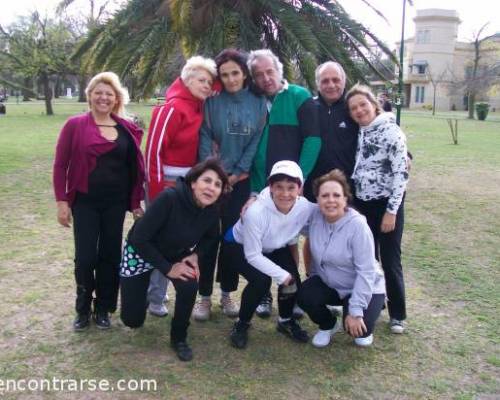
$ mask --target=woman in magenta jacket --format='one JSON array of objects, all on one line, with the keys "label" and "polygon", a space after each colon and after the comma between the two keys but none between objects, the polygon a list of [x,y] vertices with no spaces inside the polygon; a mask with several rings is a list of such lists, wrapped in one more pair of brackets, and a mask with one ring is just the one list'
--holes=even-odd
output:
[{"label": "woman in magenta jacket", "polygon": [[75,332],[89,328],[92,304],[94,301],[93,316],[98,328],[106,329],[111,326],[109,314],[116,310],[119,284],[119,269],[124,218],[127,210],[132,211],[135,218],[143,214],[140,203],[143,198],[144,164],[140,148],[143,131],[124,117],[124,106],[128,101],[128,93],[121,85],[117,75],[111,72],[104,72],[93,77],[86,89],[90,112],[69,118],[59,135],[53,169],[53,183],[57,206],[57,219],[62,226],[69,227],[73,219],[75,247],[76,315],[73,325]]}]

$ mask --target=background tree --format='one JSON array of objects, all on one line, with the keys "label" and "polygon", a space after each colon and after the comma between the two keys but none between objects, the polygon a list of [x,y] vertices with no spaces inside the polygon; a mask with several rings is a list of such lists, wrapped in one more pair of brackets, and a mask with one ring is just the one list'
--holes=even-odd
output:
[{"label": "background tree", "polygon": [[141,90],[140,96],[150,95],[157,85],[166,83],[166,70],[174,70],[178,73],[177,65],[181,59],[197,53],[213,56],[224,47],[233,47],[245,49],[268,48],[277,54],[284,63],[286,77],[293,79],[302,78],[311,89],[314,85],[314,70],[317,63],[333,58],[344,66],[351,81],[365,80],[365,75],[351,59],[355,54],[377,72],[369,57],[371,41],[394,61],[394,56],[386,46],[366,28],[352,19],[337,2],[326,0],[256,0],[250,1],[228,0],[131,0],[105,24],[90,31],[87,38],[74,54],[74,58],[84,57],[84,64],[87,69],[112,69],[124,77],[130,74],[137,78],[137,85]]},{"label": "background tree", "polygon": [[[110,15],[111,9],[116,6],[116,1],[110,0],[61,0],[56,9],[57,15],[65,21],[76,43],[80,44],[84,39],[86,34],[93,29],[98,28]],[[85,89],[88,80],[88,76],[96,71],[86,71],[82,64],[80,57],[73,58],[73,62],[77,65],[78,70],[79,102],[86,102]],[[77,9],[77,13],[72,12]]]},{"label": "background tree", "polygon": [[41,85],[46,108],[46,115],[53,115],[52,101],[53,93],[51,82],[57,75],[71,73],[73,67],[69,61],[68,56],[74,46],[67,28],[63,23],[57,23],[48,17],[43,18],[35,11],[29,18],[21,18],[18,22],[13,24],[6,30],[0,27],[0,33],[7,43],[6,47],[0,51],[0,57],[4,62],[9,64],[9,70],[14,71],[22,77],[24,85],[18,84],[26,91],[32,90],[32,83]]},{"label": "background tree", "polygon": [[471,43],[474,50],[472,59],[465,66],[465,73],[463,77],[457,77],[451,73],[452,78],[451,93],[463,92],[467,96],[468,116],[469,119],[474,119],[475,104],[479,97],[483,100],[487,100],[487,93],[494,85],[500,85],[500,33],[481,37],[488,24],[487,22],[479,30]]}]

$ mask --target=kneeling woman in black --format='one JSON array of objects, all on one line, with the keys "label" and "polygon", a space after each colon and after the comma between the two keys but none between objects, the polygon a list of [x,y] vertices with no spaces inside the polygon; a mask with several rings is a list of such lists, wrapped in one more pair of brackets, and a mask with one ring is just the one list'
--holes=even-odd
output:
[{"label": "kneeling woman in black", "polygon": [[228,178],[218,161],[210,159],[193,167],[184,178],[179,178],[175,188],[170,188],[162,192],[150,206],[142,218],[137,221],[130,231],[125,245],[121,269],[121,319],[126,326],[137,328],[143,325],[145,319],[147,306],[147,290],[151,273],[155,267],[171,280],[176,290],[176,299],[175,310],[171,325],[171,345],[182,361],[192,360],[192,352],[186,341],[190,317],[197,293],[199,272],[198,261],[206,246],[213,242],[213,235],[218,235],[219,203],[228,186]]}]

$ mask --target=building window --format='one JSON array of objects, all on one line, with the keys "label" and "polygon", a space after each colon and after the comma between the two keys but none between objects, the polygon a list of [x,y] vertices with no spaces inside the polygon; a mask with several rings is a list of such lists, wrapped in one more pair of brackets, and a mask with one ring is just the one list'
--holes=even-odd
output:
[{"label": "building window", "polygon": [[425,44],[430,43],[430,30],[420,30],[418,31],[417,32],[416,43],[419,44]]},{"label": "building window", "polygon": [[425,87],[423,86],[416,86],[415,95],[415,103],[424,103],[425,89]]}]

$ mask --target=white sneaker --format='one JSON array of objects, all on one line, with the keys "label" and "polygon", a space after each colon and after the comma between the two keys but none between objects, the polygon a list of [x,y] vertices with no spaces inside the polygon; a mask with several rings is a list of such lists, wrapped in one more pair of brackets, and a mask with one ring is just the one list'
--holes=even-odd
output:
[{"label": "white sneaker", "polygon": [[239,313],[239,309],[238,307],[229,296],[222,296],[220,300],[220,305],[222,309],[223,314],[231,318],[233,318],[237,317]]},{"label": "white sneaker", "polygon": [[364,337],[359,337],[354,339],[355,344],[358,346],[363,347],[367,347],[373,344],[373,334],[368,335],[370,336]]},{"label": "white sneaker", "polygon": [[405,327],[404,328],[404,323],[402,320],[398,320],[393,318],[391,318],[389,323],[390,325],[390,329],[393,334],[400,334],[404,333]]},{"label": "white sneaker", "polygon": [[148,312],[152,315],[158,317],[164,317],[168,315],[168,310],[165,304],[158,304],[150,303],[148,307]]},{"label": "white sneaker", "polygon": [[327,330],[318,330],[318,331],[314,336],[312,340],[312,345],[315,347],[320,348],[328,346],[330,342],[332,337],[339,329],[340,325],[338,321],[337,321],[333,329]]},{"label": "white sneaker", "polygon": [[196,304],[193,310],[192,314],[194,319],[198,321],[206,321],[210,318],[211,308],[212,303],[211,302],[210,298],[204,298],[202,297]]}]

